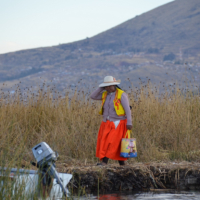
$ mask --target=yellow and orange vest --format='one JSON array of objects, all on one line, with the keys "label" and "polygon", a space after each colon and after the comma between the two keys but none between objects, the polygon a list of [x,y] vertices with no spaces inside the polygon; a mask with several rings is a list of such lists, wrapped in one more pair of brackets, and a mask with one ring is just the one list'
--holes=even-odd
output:
[{"label": "yellow and orange vest", "polygon": [[[120,116],[124,116],[125,114],[124,108],[123,107],[121,103],[121,97],[124,92],[125,91],[120,90],[122,89],[116,88],[116,90],[115,97],[113,101],[115,110],[117,115]],[[104,91],[102,94],[102,104],[101,109],[99,113],[99,114],[103,115],[103,106],[105,102],[107,95],[107,91]]]}]

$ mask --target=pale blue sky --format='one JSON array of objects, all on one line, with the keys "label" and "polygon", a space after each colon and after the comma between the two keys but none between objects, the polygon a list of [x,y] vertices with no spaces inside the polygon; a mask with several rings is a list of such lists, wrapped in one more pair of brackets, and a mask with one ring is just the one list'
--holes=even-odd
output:
[{"label": "pale blue sky", "polygon": [[59,45],[57,44],[66,43],[83,39],[90,37],[109,29],[125,21],[159,6],[174,1],[172,0],[0,0],[0,53],[4,53],[23,49]]}]

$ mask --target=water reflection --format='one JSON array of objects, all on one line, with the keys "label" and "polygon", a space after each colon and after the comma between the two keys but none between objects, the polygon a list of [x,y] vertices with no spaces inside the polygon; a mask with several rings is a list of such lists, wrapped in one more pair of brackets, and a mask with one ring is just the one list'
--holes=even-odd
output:
[{"label": "water reflection", "polygon": [[126,192],[128,193],[123,193],[107,194],[99,195],[99,199],[97,196],[92,196],[85,198],[80,198],[80,200],[90,199],[109,200],[148,200],[187,200],[199,200],[200,198],[200,192],[189,192],[183,191],[181,192],[175,191],[173,192],[161,192],[163,193],[157,192],[150,192],[134,193]]},{"label": "water reflection", "polygon": [[121,197],[116,194],[111,194],[109,195],[101,195],[99,196],[99,200],[120,200],[124,198],[122,197]]}]

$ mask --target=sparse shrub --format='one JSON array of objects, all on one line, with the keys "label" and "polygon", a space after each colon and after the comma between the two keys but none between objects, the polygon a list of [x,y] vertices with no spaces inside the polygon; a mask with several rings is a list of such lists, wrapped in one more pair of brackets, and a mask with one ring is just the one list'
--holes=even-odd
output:
[{"label": "sparse shrub", "polygon": [[142,51],[141,49],[133,47],[129,47],[128,50],[128,51],[136,53],[138,53]]},{"label": "sparse shrub", "polygon": [[67,55],[65,58],[65,60],[75,59],[78,58],[74,55]]},{"label": "sparse shrub", "polygon": [[147,51],[147,53],[152,54],[158,54],[159,53],[159,49],[157,48],[149,48]]},{"label": "sparse shrub", "polygon": [[176,57],[174,53],[170,53],[170,54],[164,56],[163,61],[173,61]]}]

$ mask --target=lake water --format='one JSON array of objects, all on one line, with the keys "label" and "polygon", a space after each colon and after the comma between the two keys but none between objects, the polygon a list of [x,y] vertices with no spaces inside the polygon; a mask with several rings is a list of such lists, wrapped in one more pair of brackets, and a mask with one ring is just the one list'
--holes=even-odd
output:
[{"label": "lake water", "polygon": [[108,200],[182,200],[200,200],[200,192],[189,192],[185,191],[177,192],[179,191],[174,191],[172,192],[167,192],[163,193],[159,192],[149,192],[133,193],[129,192],[125,193],[121,193],[107,194],[99,195],[99,199],[98,197],[94,195],[90,195],[86,197],[78,198],[81,200],[91,199]]}]

